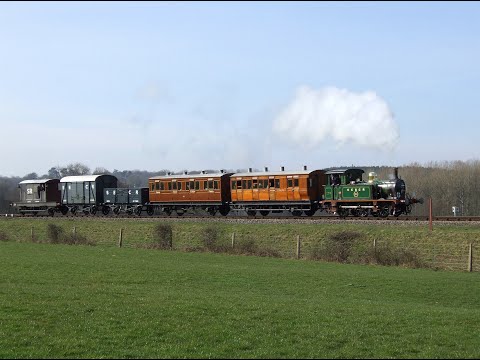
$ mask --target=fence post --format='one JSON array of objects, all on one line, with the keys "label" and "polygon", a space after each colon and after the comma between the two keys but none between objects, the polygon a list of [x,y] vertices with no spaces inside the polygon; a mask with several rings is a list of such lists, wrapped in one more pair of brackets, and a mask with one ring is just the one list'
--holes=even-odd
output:
[{"label": "fence post", "polygon": [[299,259],[300,257],[300,252],[301,248],[300,237],[301,236],[297,235],[297,245],[296,258]]},{"label": "fence post", "polygon": [[35,228],[31,227],[31,240],[33,243],[34,239],[34,229]]},{"label": "fence post", "polygon": [[120,231],[118,243],[118,247],[122,248],[120,247],[122,247],[123,239],[123,228],[120,228]]},{"label": "fence post", "polygon": [[376,255],[376,238],[374,238],[373,241],[373,246],[374,252]]},{"label": "fence post", "polygon": [[432,231],[433,229],[433,219],[432,202],[432,198],[430,198],[429,201],[429,230]]},{"label": "fence post", "polygon": [[73,227],[73,237],[75,241],[76,239],[76,227]]},{"label": "fence post", "polygon": [[231,244],[233,250],[235,246],[235,232],[233,232],[232,235]]},{"label": "fence post", "polygon": [[471,272],[472,272],[472,268],[473,262],[472,263],[473,257],[473,246],[471,242],[469,245],[469,249],[468,266],[468,271]]}]

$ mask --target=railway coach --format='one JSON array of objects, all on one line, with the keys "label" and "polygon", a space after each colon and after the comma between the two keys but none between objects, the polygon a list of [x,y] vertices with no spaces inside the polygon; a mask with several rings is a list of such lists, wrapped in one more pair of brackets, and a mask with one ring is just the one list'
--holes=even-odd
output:
[{"label": "railway coach", "polygon": [[174,175],[168,174],[164,176],[157,176],[149,179],[149,196],[150,204],[161,210],[169,216],[174,210],[178,216],[182,216],[186,211],[199,209],[207,212],[211,215],[215,215],[218,212],[222,215],[226,216],[230,211],[229,205],[231,198],[229,183],[231,174],[221,170],[220,173],[208,173],[204,170],[199,174],[190,174],[186,173],[178,175]]},{"label": "railway coach", "polygon": [[322,198],[326,181],[325,172],[322,170],[308,170],[305,165],[303,170],[291,171],[285,171],[283,166],[278,172],[269,172],[267,167],[264,172],[252,172],[251,168],[246,173],[236,173],[231,176],[231,189],[232,209],[237,210],[245,210],[249,216],[255,216],[258,211],[262,216],[266,216],[270,213],[290,212],[293,216],[301,216],[303,212],[306,216],[312,216],[319,208]]}]

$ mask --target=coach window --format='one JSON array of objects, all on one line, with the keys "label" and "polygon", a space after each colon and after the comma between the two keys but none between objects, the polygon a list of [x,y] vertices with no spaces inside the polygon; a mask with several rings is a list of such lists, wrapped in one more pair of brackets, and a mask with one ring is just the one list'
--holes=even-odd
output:
[{"label": "coach window", "polygon": [[268,180],[263,180],[263,185],[266,190],[268,187]]},{"label": "coach window", "polygon": [[182,182],[178,182],[177,184],[178,190],[182,190]]},{"label": "coach window", "polygon": [[288,179],[287,182],[287,187],[291,188],[293,184],[292,179]]},{"label": "coach window", "polygon": [[187,181],[185,182],[186,188],[187,191],[190,190],[190,182]]},{"label": "coach window", "polygon": [[168,190],[170,190],[171,192],[172,188],[172,183],[170,182],[168,182]]},{"label": "coach window", "polygon": [[294,179],[294,187],[299,187],[299,179]]},{"label": "coach window", "polygon": [[213,189],[213,181],[208,181],[208,189],[211,190]]},{"label": "coach window", "polygon": [[247,188],[247,184],[246,180],[242,180],[242,188],[245,189]]},{"label": "coach window", "polygon": [[[258,183],[258,187],[259,189],[263,189],[264,188],[263,184],[263,180],[259,180]],[[254,185],[255,187],[255,184]]]},{"label": "coach window", "polygon": [[173,186],[172,184],[173,190],[177,190],[177,182],[172,182]]},{"label": "coach window", "polygon": [[248,180],[247,183],[247,187],[248,189],[252,189],[252,180]]},{"label": "coach window", "polygon": [[152,183],[151,186],[151,191],[154,191],[155,190],[158,183]]},{"label": "coach window", "polygon": [[232,180],[231,183],[232,190],[236,190],[236,186],[237,182],[234,180]]},{"label": "coach window", "polygon": [[214,180],[214,189],[219,189],[219,183],[217,179],[215,182]]},{"label": "coach window", "polygon": [[275,188],[280,188],[280,179],[275,179]]},{"label": "coach window", "polygon": [[195,190],[199,190],[200,188],[200,182],[199,181],[195,181]]},{"label": "coach window", "polygon": [[275,179],[270,179],[269,182],[269,186],[270,188],[274,188],[275,187],[274,180]]},{"label": "coach window", "polygon": [[160,182],[159,185],[160,183],[160,189],[161,191],[165,190],[165,186],[164,182]]},{"label": "coach window", "polygon": [[253,189],[257,189],[258,187],[258,180],[253,180]]},{"label": "coach window", "polygon": [[190,185],[189,186],[190,190],[194,190],[195,186],[195,185],[194,181],[190,181],[189,183]]}]

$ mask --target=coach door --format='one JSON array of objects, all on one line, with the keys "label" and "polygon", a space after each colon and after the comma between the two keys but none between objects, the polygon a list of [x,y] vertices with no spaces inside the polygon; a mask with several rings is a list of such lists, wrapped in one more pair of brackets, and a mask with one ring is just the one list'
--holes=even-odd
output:
[{"label": "coach door", "polygon": [[269,177],[268,182],[269,194],[269,198],[271,201],[275,201],[276,200],[275,187],[275,180],[273,176],[271,177]]}]

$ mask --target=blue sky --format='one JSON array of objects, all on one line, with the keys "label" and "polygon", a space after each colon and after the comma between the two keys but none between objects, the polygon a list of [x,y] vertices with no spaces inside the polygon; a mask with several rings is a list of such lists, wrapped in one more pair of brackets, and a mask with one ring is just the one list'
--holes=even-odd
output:
[{"label": "blue sky", "polygon": [[[30,172],[44,173],[54,166],[81,161],[92,168],[162,170],[236,169],[245,167],[299,169],[304,164],[314,168],[348,165],[380,165],[399,166],[414,162],[478,159],[477,100],[480,94],[480,3],[460,2],[370,2],[263,2],[198,2],[188,3],[166,2],[91,2],[2,3],[0,7],[0,127],[2,131],[0,150],[4,155],[0,164],[0,175],[23,175]],[[298,89],[303,87],[318,95],[326,88],[344,89],[354,96],[373,91],[390,109],[399,136],[394,148],[364,146],[354,141],[340,142],[328,134],[307,148],[299,141],[289,141],[287,132],[280,135],[273,130],[276,119],[295,101]],[[312,127],[301,119],[291,118],[291,125],[301,127],[306,134],[322,127]],[[383,137],[360,119],[355,123],[373,136]],[[323,113],[314,113],[308,122],[322,121]]]}]

